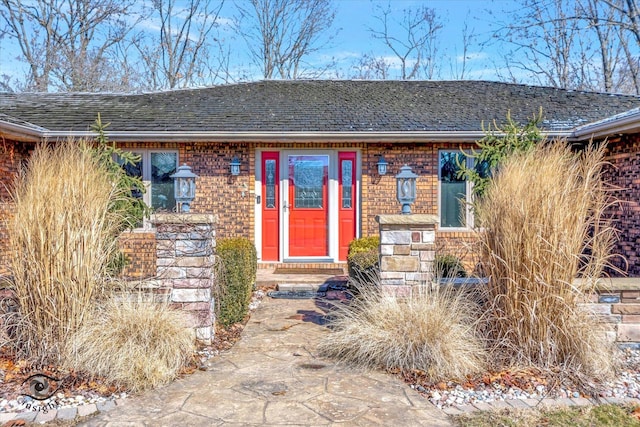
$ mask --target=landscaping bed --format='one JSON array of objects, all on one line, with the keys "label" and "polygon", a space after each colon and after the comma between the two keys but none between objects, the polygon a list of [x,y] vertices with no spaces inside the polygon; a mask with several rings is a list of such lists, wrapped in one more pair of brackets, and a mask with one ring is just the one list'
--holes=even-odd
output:
[{"label": "landscaping bed", "polygon": [[[117,387],[100,377],[90,377],[85,374],[63,370],[56,366],[47,366],[39,367],[31,365],[26,360],[16,360],[15,356],[10,354],[4,348],[0,350],[0,396],[0,413],[17,413],[77,407],[94,404],[98,408],[108,405],[107,402],[128,397],[132,393],[121,387]],[[217,324],[215,335],[210,345],[199,344],[188,366],[181,370],[178,377],[183,377],[191,374],[197,370],[206,370],[206,361],[231,348],[240,338],[245,325],[251,314],[248,314],[243,321],[226,327]],[[23,382],[35,374],[41,374],[61,380],[57,383],[51,382],[51,386],[56,388],[51,398],[39,401],[22,394],[28,393],[28,385]],[[268,289],[258,289],[253,294],[249,308],[252,312],[257,308],[264,297]]]}]

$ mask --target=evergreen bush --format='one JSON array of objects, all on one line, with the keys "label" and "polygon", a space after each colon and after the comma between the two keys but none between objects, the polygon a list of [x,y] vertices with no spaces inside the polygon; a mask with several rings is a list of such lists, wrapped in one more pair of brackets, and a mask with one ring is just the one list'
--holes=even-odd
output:
[{"label": "evergreen bush", "polygon": [[379,247],[380,243],[379,236],[371,236],[354,239],[350,243],[347,258],[349,276],[354,280],[361,283],[368,283],[373,281],[378,276],[379,268]]},{"label": "evergreen bush", "polygon": [[247,313],[256,276],[257,264],[257,253],[254,244],[246,238],[230,238],[217,240],[217,284],[214,292],[216,296],[218,312],[217,317],[219,323],[226,327],[243,320]]},{"label": "evergreen bush", "polygon": [[434,261],[434,268],[436,276],[440,278],[466,278],[468,275],[460,259],[454,255],[448,254],[436,254]]}]

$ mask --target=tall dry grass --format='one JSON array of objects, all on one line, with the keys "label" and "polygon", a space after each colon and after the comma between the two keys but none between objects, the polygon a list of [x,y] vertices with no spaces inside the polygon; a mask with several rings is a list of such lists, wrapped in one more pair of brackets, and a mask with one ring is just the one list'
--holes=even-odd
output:
[{"label": "tall dry grass", "polygon": [[458,379],[481,372],[486,367],[487,355],[483,342],[476,332],[479,317],[478,308],[461,293],[448,286],[432,287],[426,284],[414,288],[410,296],[402,297],[380,292],[378,287],[362,286],[357,297],[348,306],[338,306],[331,323],[333,330],[320,345],[319,349],[322,354],[360,367],[372,368],[399,369],[405,371],[422,370],[431,381]]},{"label": "tall dry grass", "polygon": [[116,235],[122,224],[122,215],[112,209],[116,200],[124,196],[107,178],[106,172],[92,153],[80,142],[70,140],[55,145],[41,144],[36,148],[26,167],[17,178],[11,192],[14,205],[13,215],[8,225],[10,236],[11,273],[20,313],[8,320],[12,322],[12,343],[20,356],[36,361],[57,359],[71,333],[83,323],[94,300],[104,292],[107,267],[117,250]]},{"label": "tall dry grass", "polygon": [[195,351],[195,340],[193,330],[184,326],[184,314],[172,309],[165,303],[148,302],[143,299],[125,295],[123,298],[110,298],[96,308],[92,314],[72,335],[66,349],[66,363],[68,367],[103,377],[115,384],[136,392],[156,387],[166,383],[175,378],[183,367],[189,363]]},{"label": "tall dry grass", "polygon": [[[503,163],[483,197],[477,202],[476,214],[481,226],[480,235],[484,270],[490,279],[487,291],[487,326],[501,364],[531,365],[594,378],[604,378],[613,373],[612,347],[604,338],[601,326],[593,316],[581,309],[580,303],[600,275],[609,258],[614,240],[614,231],[604,214],[610,200],[602,175],[604,148],[592,148],[575,154],[564,141],[535,147],[532,152],[514,155]],[[585,279],[578,283],[574,279],[579,276]]]}]

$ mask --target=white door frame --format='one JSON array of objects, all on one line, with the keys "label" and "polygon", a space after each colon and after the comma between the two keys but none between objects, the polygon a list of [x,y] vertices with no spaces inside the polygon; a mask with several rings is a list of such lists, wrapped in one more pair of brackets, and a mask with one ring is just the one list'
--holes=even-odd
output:
[{"label": "white door frame", "polygon": [[[262,197],[262,151],[279,152],[279,195],[280,205],[279,225],[280,229],[279,236],[279,261],[284,262],[337,262],[339,249],[338,232],[339,185],[338,152],[356,152],[356,174],[355,172],[357,202],[356,207],[356,237],[360,236],[361,224],[361,152],[357,149],[342,148],[338,149],[294,149],[262,148],[256,150],[255,163],[256,176],[254,191],[255,195]],[[328,182],[328,255],[320,257],[289,257],[289,209],[284,210],[285,203],[290,205],[289,196],[288,157],[292,155],[329,155]],[[259,261],[262,257],[262,209],[263,199],[258,204],[256,197],[254,237]]]}]

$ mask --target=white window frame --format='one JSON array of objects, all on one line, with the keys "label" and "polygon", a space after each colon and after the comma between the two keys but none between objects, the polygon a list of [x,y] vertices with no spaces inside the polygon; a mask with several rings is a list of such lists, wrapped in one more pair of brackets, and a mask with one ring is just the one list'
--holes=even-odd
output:
[{"label": "white window frame", "polygon": [[[460,227],[448,227],[441,224],[439,226],[439,230],[446,231],[468,231],[474,228],[474,217],[471,204],[473,195],[472,193],[473,185],[469,180],[465,178],[465,191],[466,195],[465,206],[465,225]],[[442,212],[442,188],[441,165],[441,153],[459,153],[465,155],[466,168],[472,168],[475,163],[475,159],[470,156],[470,152],[466,150],[454,149],[440,149],[438,152],[437,164],[438,178],[438,198],[437,202],[438,218],[440,221]]]},{"label": "white window frame", "polygon": [[[179,160],[179,151],[171,149],[145,149],[131,148],[133,149],[123,148],[122,151],[131,153],[135,155],[140,156],[142,164],[142,179],[145,190],[142,199],[143,201],[149,209],[153,209],[151,205],[151,153],[170,153],[176,155],[176,170],[180,163]],[[150,227],[148,219],[144,218],[142,228],[146,229]]]}]

